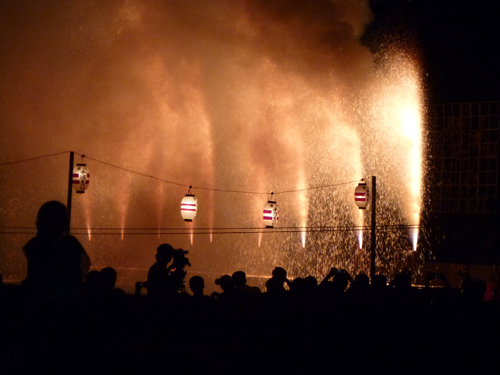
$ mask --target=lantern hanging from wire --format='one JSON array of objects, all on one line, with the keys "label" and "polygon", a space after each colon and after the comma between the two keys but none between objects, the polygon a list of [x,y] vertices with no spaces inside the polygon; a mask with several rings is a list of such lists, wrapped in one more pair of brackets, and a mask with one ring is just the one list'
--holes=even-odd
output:
[{"label": "lantern hanging from wire", "polygon": [[89,179],[90,175],[87,167],[86,164],[80,163],[76,165],[76,166],[73,170],[73,176],[72,183],[73,187],[76,191],[76,193],[84,193],[87,188],[88,188],[89,184]]},{"label": "lantern hanging from wire", "polygon": [[263,209],[263,218],[266,228],[274,228],[279,218],[279,210],[276,201],[272,198],[273,193],[271,193],[271,197],[265,205]]},{"label": "lantern hanging from wire", "polygon": [[355,202],[359,209],[366,209],[366,208],[368,204],[369,196],[369,192],[367,184],[362,179],[361,181],[355,189],[354,194],[354,198]]},{"label": "lantern hanging from wire", "polygon": [[197,211],[197,207],[198,205],[197,200],[194,194],[191,194],[191,189],[192,187],[190,185],[188,192],[182,200],[181,203],[181,214],[185,222],[192,222],[196,215]]}]

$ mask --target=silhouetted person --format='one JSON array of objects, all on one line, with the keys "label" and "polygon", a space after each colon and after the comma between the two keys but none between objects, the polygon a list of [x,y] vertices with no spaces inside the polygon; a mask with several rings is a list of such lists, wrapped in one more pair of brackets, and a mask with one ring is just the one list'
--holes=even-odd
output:
[{"label": "silhouetted person", "polygon": [[[349,284],[349,282],[353,283],[352,278],[346,270],[336,269],[334,266],[321,282],[320,286],[328,295],[336,297],[344,293],[346,289]],[[330,281],[331,277],[333,279]]]},{"label": "silhouetted person", "polygon": [[214,305],[215,301],[211,297],[204,294],[204,290],[205,286],[204,279],[200,276],[192,276],[189,281],[189,286],[193,294],[190,301],[190,312],[193,317],[206,317],[211,315],[214,311]]},{"label": "silhouetted person", "polygon": [[102,279],[103,287],[106,291],[111,291],[115,288],[116,284],[117,276],[117,272],[111,267],[106,267],[102,269],[101,268],[100,274],[102,275]]},{"label": "silhouetted person", "polygon": [[147,292],[149,296],[156,297],[163,297],[171,292],[171,288],[170,271],[171,267],[167,267],[168,264],[172,259],[174,252],[173,247],[169,244],[162,244],[157,248],[156,261],[149,269],[147,283]]},{"label": "silhouetted person", "polygon": [[231,294],[236,291],[235,290],[234,283],[231,276],[227,275],[224,275],[219,278],[215,280],[215,284],[220,286],[223,292],[222,293],[214,292],[212,293],[212,297],[217,298],[225,298],[229,295],[227,294]]},{"label": "silhouetted person", "polygon": [[37,235],[22,248],[27,260],[27,276],[23,283],[30,295],[43,300],[61,297],[74,297],[80,293],[83,279],[89,270],[90,264],[89,258],[78,239],[68,234],[69,224],[66,207],[58,201],[49,201],[42,205],[38,212],[36,224],[38,230]]},{"label": "silhouetted person", "polygon": [[371,286],[374,292],[378,293],[381,292],[385,291],[385,290],[387,286],[387,279],[384,275],[379,274],[375,275],[374,275],[373,279],[371,282]]},{"label": "silhouetted person", "polygon": [[200,276],[192,276],[189,281],[189,285],[194,297],[200,298],[204,297],[204,287],[205,289],[204,279]]},{"label": "silhouetted person", "polygon": [[240,292],[242,292],[249,295],[252,299],[257,300],[260,296],[261,292],[259,288],[258,287],[254,287],[247,285],[247,280],[246,275],[244,271],[235,271],[232,275],[231,277],[233,281],[235,288]]},{"label": "silhouetted person", "polygon": [[21,366],[20,373],[47,372],[58,372],[55,367],[59,369],[66,368],[71,369],[71,364],[77,362],[83,349],[88,329],[86,322],[83,294],[83,280],[90,268],[90,260],[80,242],[74,237],[68,234],[69,222],[66,207],[58,201],[50,201],[43,204],[39,209],[36,222],[38,233],[23,248],[27,261],[27,276],[22,284],[29,297],[25,329],[20,338],[23,346],[18,350],[21,354],[16,366]]},{"label": "silhouetted person", "polygon": [[171,269],[170,274],[170,283],[171,293],[176,293],[179,291],[183,293],[185,292],[184,280],[187,273],[184,267],[190,267],[191,265],[188,258],[186,256],[189,252],[182,249],[175,249],[173,252],[172,263],[168,269]]},{"label": "silhouetted person", "polygon": [[411,276],[406,272],[401,272],[397,274],[396,275],[392,281],[391,279],[390,286],[392,287],[396,290],[401,291],[407,291],[411,289]]},{"label": "silhouetted person", "polygon": [[264,314],[279,316],[289,313],[292,301],[291,298],[290,291],[285,289],[284,284],[286,283],[290,289],[293,285],[287,277],[287,271],[281,267],[276,267],[272,272],[272,277],[266,281],[266,292],[263,293],[261,298],[262,304],[261,308]]},{"label": "silhouetted person", "polygon": [[370,282],[369,277],[365,274],[359,274],[355,276],[355,277],[353,282],[350,287],[347,291],[347,295],[352,298],[359,300],[361,299],[367,301],[370,295]]},{"label": "silhouetted person", "polygon": [[351,284],[349,288],[346,292],[345,299],[352,314],[352,317],[358,320],[366,320],[368,312],[368,306],[370,302],[371,293],[369,277],[365,274],[362,273],[355,276],[354,280]]},{"label": "silhouetted person", "polygon": [[87,274],[83,284],[84,290],[87,296],[94,296],[101,295],[103,291],[102,275],[99,271],[95,270],[91,270]]},{"label": "silhouetted person", "polygon": [[280,267],[275,267],[272,273],[272,277],[266,283],[266,287],[267,291],[276,293],[285,292],[287,291],[284,286],[285,282],[290,289],[291,283],[287,277],[287,272],[284,268]]}]

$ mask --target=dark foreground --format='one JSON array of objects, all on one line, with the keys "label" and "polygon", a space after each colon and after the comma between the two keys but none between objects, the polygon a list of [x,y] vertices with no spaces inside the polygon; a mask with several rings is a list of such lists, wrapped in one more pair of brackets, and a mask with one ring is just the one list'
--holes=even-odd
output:
[{"label": "dark foreground", "polygon": [[339,291],[324,286],[302,283],[290,291],[249,295],[237,292],[198,298],[180,293],[163,298],[129,295],[119,291],[85,294],[82,298],[51,301],[38,306],[31,305],[20,287],[4,285],[1,290],[0,321],[0,374],[64,373],[68,374],[91,373],[200,373],[301,373],[305,374],[350,372],[356,374],[368,371],[408,373],[484,373],[489,369],[498,373],[500,305],[495,300],[486,301],[470,292],[447,288],[414,288],[390,286],[356,290]]}]

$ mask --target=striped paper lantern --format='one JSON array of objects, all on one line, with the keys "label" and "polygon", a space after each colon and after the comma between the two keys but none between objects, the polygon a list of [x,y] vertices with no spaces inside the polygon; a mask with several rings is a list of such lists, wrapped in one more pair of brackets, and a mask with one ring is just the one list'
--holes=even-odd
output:
[{"label": "striped paper lantern", "polygon": [[77,165],[73,170],[73,174],[72,183],[73,187],[76,191],[76,193],[84,193],[87,188],[88,188],[89,184],[89,178],[90,176],[86,164],[77,164]]},{"label": "striped paper lantern", "polygon": [[368,204],[368,200],[369,196],[368,187],[366,183],[362,181],[358,185],[355,189],[354,194],[354,196],[355,202],[359,209],[366,209],[366,208]]},{"label": "striped paper lantern", "polygon": [[269,200],[265,206],[264,205],[263,214],[263,218],[266,228],[273,228],[277,223],[278,218],[279,220],[279,210],[276,201]]},{"label": "striped paper lantern", "polygon": [[189,193],[182,199],[181,204],[181,214],[185,222],[192,222],[196,215],[197,211],[197,200],[195,196],[195,195]]}]

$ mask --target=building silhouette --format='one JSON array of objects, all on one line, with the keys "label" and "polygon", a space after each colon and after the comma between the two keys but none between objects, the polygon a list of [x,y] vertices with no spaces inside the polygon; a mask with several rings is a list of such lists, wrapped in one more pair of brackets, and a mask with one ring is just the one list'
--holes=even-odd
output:
[{"label": "building silhouette", "polygon": [[431,184],[430,188],[431,206],[429,224],[438,230],[431,238],[431,245],[437,260],[448,261],[486,263],[496,263],[500,261],[499,220],[500,206],[498,202],[500,166],[500,134],[499,101],[455,103],[431,105],[428,113],[430,158],[429,163]]}]

